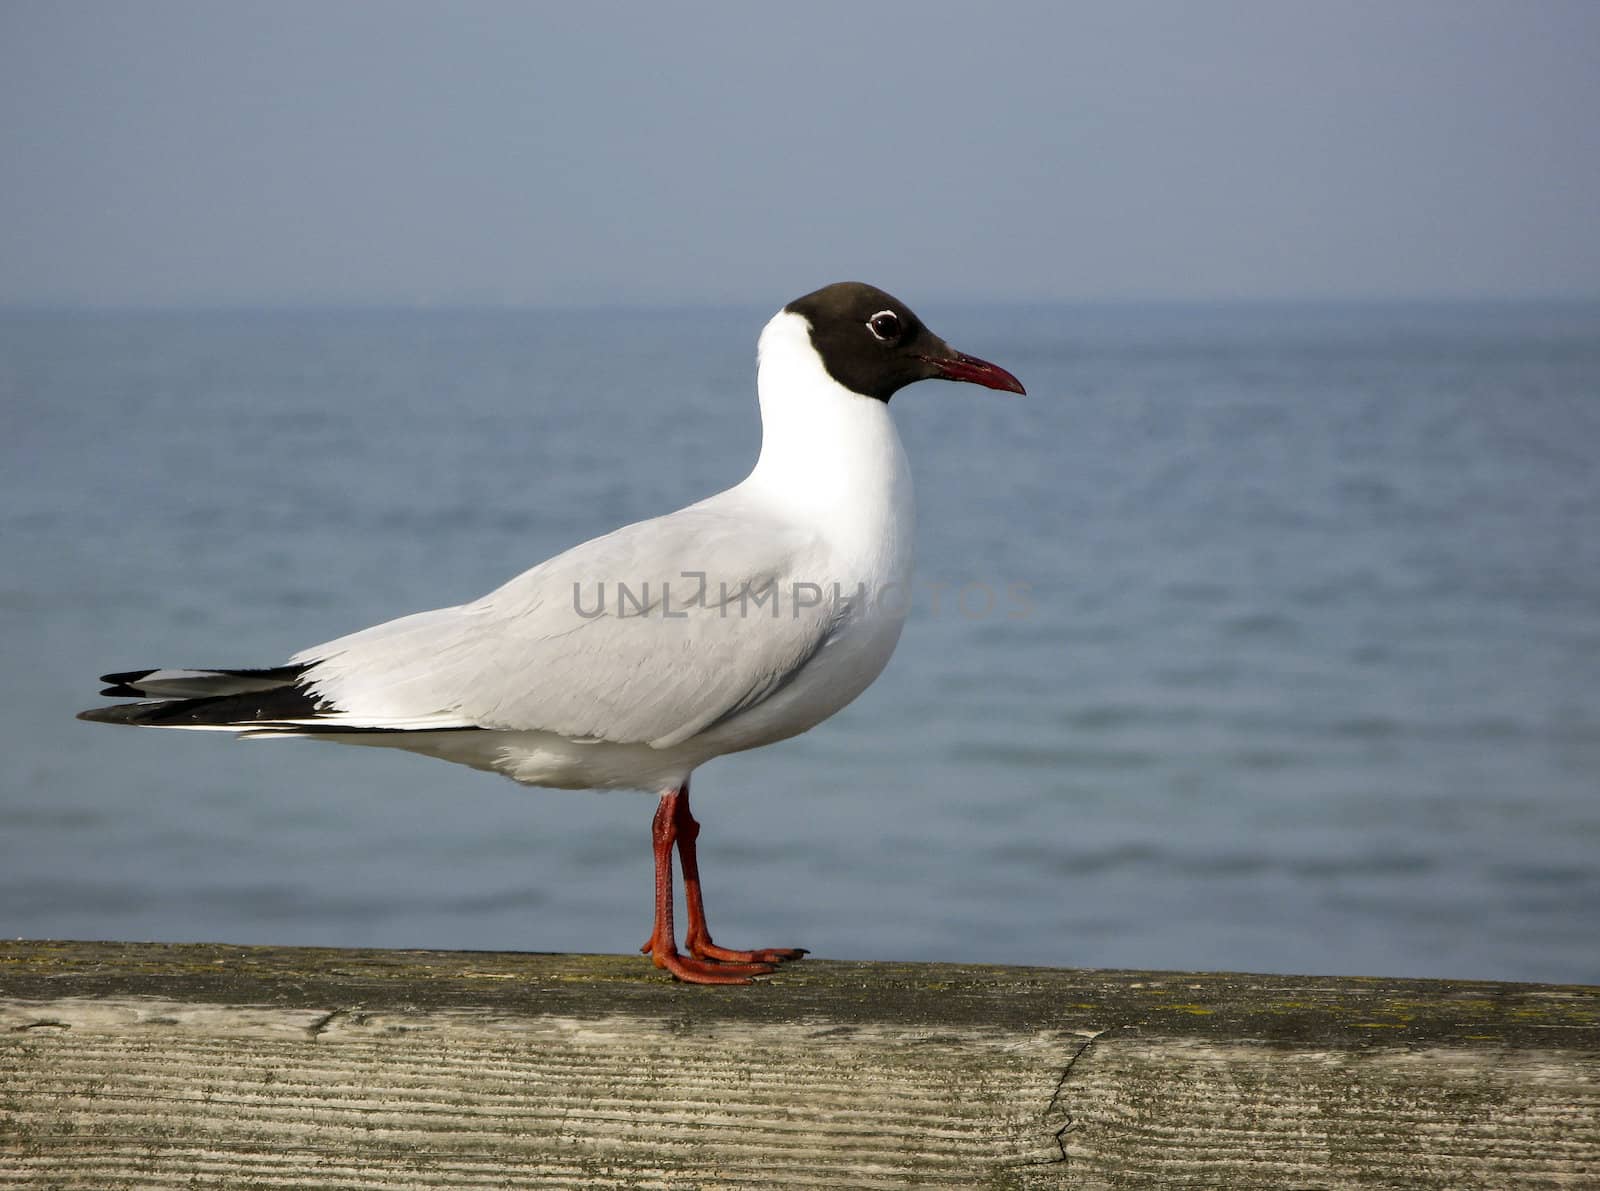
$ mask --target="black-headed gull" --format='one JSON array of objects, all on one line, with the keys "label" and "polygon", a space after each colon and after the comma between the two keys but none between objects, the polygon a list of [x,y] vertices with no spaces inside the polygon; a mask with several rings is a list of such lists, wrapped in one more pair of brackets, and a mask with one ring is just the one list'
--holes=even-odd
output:
[{"label": "black-headed gull", "polygon": [[[715,756],[772,743],[808,730],[848,704],[882,672],[901,634],[912,562],[912,482],[887,402],[900,388],[925,378],[963,381],[1021,394],[1024,386],[1005,369],[953,350],[893,296],[863,283],[837,283],[792,301],[765,326],[759,341],[758,386],[763,435],[756,467],[736,486],[668,515],[629,525],[545,561],[472,603],[409,615],[299,652],[286,665],[267,669],[155,669],[105,675],[106,694],[146,699],[87,711],[80,718],[102,722],[235,732],[246,738],[293,736],[406,749],[502,774],[524,784],[568,788],[638,788],[661,794],[653,829],[656,876],[654,929],[643,950],[680,981],[741,984],[804,952],[797,949],[731,950],[714,945],[704,922],[689,794],[691,771]],[[689,923],[682,954],[673,934],[673,847],[682,860]]]}]

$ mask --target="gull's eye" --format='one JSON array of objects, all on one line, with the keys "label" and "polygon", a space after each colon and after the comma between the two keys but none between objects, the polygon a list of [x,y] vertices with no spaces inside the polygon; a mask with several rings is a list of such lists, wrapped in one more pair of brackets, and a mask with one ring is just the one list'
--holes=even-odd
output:
[{"label": "gull's eye", "polygon": [[867,325],[869,329],[876,338],[882,341],[888,341],[898,338],[902,331],[901,320],[895,312],[886,310],[875,314],[868,320]]}]

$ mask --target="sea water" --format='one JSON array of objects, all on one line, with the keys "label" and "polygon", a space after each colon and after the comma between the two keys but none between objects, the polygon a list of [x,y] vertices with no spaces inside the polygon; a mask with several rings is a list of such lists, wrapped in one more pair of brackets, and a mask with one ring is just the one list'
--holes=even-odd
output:
[{"label": "sea water", "polygon": [[[704,766],[693,785],[711,926],[727,945],[808,946],[819,956],[1600,982],[1600,308],[1575,304],[943,308],[923,302],[929,323],[962,349],[1006,365],[1028,384],[1026,399],[961,385],[924,383],[893,399],[919,491],[918,575],[900,651],[868,694],[810,735]],[[757,452],[753,344],[767,311],[742,310],[15,313],[0,315],[0,643],[0,932],[12,936],[571,951],[632,951],[650,929],[649,794],[540,791],[400,752],[113,728],[74,721],[102,671],[156,666],[276,664],[299,648],[379,620],[472,598],[566,546],[737,482]]]}]

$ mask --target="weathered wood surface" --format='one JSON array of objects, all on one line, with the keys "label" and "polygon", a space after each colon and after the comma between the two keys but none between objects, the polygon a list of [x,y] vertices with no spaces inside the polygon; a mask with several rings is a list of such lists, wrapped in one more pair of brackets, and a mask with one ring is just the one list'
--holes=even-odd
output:
[{"label": "weathered wood surface", "polygon": [[638,958],[158,945],[0,942],[0,1186],[105,1189],[163,1187],[1033,1187],[1420,1188],[1600,1187],[1600,988],[1478,983],[1086,971],[805,961],[750,989],[674,986]]}]

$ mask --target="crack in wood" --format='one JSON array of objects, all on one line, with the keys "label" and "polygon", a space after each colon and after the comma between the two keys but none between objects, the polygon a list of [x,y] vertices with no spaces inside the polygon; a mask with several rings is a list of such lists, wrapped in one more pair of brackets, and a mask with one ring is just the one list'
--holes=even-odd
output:
[{"label": "crack in wood", "polygon": [[1075,1067],[1097,1040],[1118,1027],[1107,1027],[1087,1035],[1068,1059],[1055,1085],[1050,1099],[1041,1115],[1044,1123],[1049,1126],[1056,1117],[1059,1107],[1062,1124],[1052,1132],[1052,1139],[1058,1148],[1058,1154],[1055,1158],[1040,1159],[1023,1165],[1065,1166],[1069,1164],[1069,1157],[1066,1149],[1065,1138],[1075,1121],[1073,1114],[1062,1106],[1062,1097],[1069,1079]]}]

